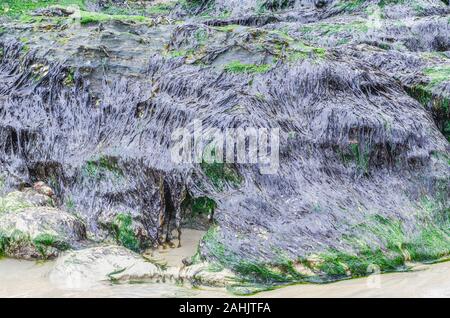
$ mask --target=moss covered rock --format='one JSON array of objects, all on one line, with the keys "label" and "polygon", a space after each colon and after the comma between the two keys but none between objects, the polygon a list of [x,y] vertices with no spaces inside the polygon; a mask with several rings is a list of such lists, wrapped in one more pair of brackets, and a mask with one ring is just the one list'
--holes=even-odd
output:
[{"label": "moss covered rock", "polygon": [[84,224],[76,217],[66,212],[50,207],[29,207],[20,210],[7,212],[0,214],[0,253],[6,256],[23,259],[46,259],[55,257],[61,252],[77,245],[82,241],[86,239],[86,232]]}]

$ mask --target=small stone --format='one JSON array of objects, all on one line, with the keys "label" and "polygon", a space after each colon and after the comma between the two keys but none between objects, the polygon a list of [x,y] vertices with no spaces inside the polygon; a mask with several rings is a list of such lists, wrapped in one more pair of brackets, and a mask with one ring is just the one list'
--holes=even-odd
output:
[{"label": "small stone", "polygon": [[54,195],[54,193],[52,189],[43,182],[37,182],[33,185],[33,189],[37,192],[41,194],[45,195],[49,197],[53,197]]}]

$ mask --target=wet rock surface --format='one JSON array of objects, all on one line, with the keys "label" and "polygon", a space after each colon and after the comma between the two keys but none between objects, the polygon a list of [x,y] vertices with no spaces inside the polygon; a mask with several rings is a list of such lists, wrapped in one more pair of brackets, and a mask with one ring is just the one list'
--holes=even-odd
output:
[{"label": "wet rock surface", "polygon": [[158,266],[138,254],[134,253],[123,247],[112,245],[107,246],[98,246],[76,251],[69,252],[58,258],[49,275],[51,281],[65,288],[88,288],[96,284],[103,282],[169,282],[181,284],[185,283],[191,285],[204,285],[216,287],[224,287],[233,282],[234,276],[230,271],[222,270],[217,271],[211,270],[211,265],[206,263],[181,268],[177,267],[170,267],[166,268]]},{"label": "wet rock surface", "polygon": [[0,199],[1,204],[0,217],[0,255],[22,259],[47,259],[56,257],[63,251],[72,248],[80,246],[82,242],[86,240],[86,231],[84,223],[79,219],[70,213],[48,206],[52,202],[51,198],[38,193],[31,189],[27,189],[22,192],[17,191],[11,193]]},{"label": "wet rock surface", "polygon": [[[3,17],[0,32],[0,153],[3,187],[8,190],[43,180],[52,187],[57,206],[84,219],[91,234],[100,240],[107,237],[135,251],[173,241],[172,230],[199,213],[214,224],[200,244],[198,258],[232,270],[247,280],[265,283],[333,279],[365,275],[371,263],[387,271],[403,267],[406,261],[429,261],[449,256],[449,187],[449,5],[441,1],[269,1],[188,1],[167,7],[134,3],[130,11],[120,3],[88,1],[78,17],[37,12],[26,22]],[[272,174],[261,174],[258,165],[227,163],[175,163],[171,157],[172,133],[180,127],[192,132],[194,119],[216,129],[259,127],[280,129],[280,167]]]},{"label": "wet rock surface", "polygon": [[91,248],[70,252],[58,258],[56,263],[49,275],[51,280],[57,284],[61,284],[66,288],[88,288],[93,285],[103,281],[133,281],[157,279],[161,278],[161,272],[159,268],[138,255],[123,247],[117,246],[99,246]]}]

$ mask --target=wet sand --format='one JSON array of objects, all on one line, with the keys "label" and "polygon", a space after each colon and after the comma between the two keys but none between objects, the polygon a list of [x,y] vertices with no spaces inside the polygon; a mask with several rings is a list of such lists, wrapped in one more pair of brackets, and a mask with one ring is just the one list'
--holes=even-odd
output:
[{"label": "wet sand", "polygon": [[432,265],[415,265],[413,271],[392,273],[373,276],[366,278],[354,279],[321,285],[309,284],[294,285],[258,294],[256,297],[341,297],[386,297],[390,298],[405,297],[450,297],[450,262],[445,262]]},{"label": "wet sand", "polygon": [[[181,247],[173,248],[167,248],[165,249],[161,248],[158,250],[146,252],[148,253],[144,254],[159,263],[164,263],[168,266],[176,266],[178,267],[182,265],[182,259],[193,256],[196,252],[200,240],[206,232],[197,230],[187,229],[183,229],[182,238],[182,243]],[[174,244],[177,246],[178,242],[177,240],[174,240]]]},{"label": "wet sand", "polygon": [[[79,290],[61,289],[50,282],[48,278],[48,273],[54,262],[40,263],[7,259],[1,259],[0,264],[0,297],[141,297],[145,298],[158,297],[234,297],[223,289],[206,288],[198,289],[176,286],[172,284],[149,283],[139,284],[122,284],[118,285],[105,282],[87,290]],[[256,298],[263,297],[450,297],[450,262],[432,265],[422,266],[413,272],[384,274],[379,277],[379,285],[374,277],[356,279],[321,285],[305,284],[289,286],[251,296]]]}]

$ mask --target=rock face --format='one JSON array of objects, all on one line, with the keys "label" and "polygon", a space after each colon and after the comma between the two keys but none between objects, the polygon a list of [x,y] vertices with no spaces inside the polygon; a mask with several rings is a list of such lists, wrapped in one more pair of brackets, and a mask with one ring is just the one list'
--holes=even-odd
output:
[{"label": "rock face", "polygon": [[[2,171],[9,171],[3,183],[6,188],[42,181],[52,185],[55,196],[65,209],[77,211],[86,221],[89,231],[100,237],[102,223],[113,230],[116,216],[120,214],[124,231],[111,230],[121,244],[133,247],[141,238],[151,245],[164,244],[186,218],[205,210],[216,222],[200,244],[200,259],[221,265],[252,281],[276,283],[309,279],[332,279],[365,275],[373,263],[388,271],[404,266],[406,260],[434,260],[449,255],[449,96],[449,6],[443,1],[301,1],[185,1],[168,9],[148,10],[145,17],[108,15],[116,2],[101,1],[95,12],[82,11],[79,20],[44,17],[24,23],[8,19],[1,34],[0,97],[0,154]],[[220,147],[211,151],[210,127],[224,131],[230,128],[263,128],[280,130],[278,156],[272,163],[275,168],[272,174],[260,173],[262,164],[187,160],[181,164],[173,160],[174,134],[179,128],[193,135],[196,119],[205,129],[199,153],[221,154]],[[172,24],[172,19],[186,21]]]},{"label": "rock face", "polygon": [[0,212],[0,254],[11,257],[23,259],[46,259],[56,257],[60,252],[79,245],[84,240],[86,240],[86,231],[84,223],[79,219],[69,213],[63,211],[49,206],[39,206],[52,202],[50,198],[44,195],[38,193],[28,189],[23,192],[14,192],[9,194],[0,200],[2,208]]}]

